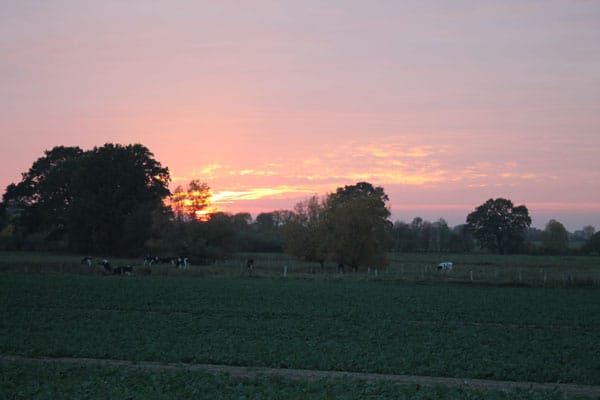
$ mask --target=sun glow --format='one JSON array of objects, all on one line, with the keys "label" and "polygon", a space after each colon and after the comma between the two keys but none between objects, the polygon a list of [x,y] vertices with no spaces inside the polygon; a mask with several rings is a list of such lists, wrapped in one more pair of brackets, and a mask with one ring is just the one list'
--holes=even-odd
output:
[{"label": "sun glow", "polygon": [[169,197],[164,200],[165,206],[170,207],[176,217],[184,220],[193,218],[199,221],[205,221],[209,220],[211,215],[222,210],[213,204],[212,199],[213,195],[211,190],[203,191],[185,191],[181,190],[174,193]]}]

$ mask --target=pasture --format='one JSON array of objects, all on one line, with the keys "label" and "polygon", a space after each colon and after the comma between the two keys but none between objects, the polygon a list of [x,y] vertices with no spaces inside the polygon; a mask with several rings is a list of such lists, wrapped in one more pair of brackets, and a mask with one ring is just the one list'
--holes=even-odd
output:
[{"label": "pasture", "polygon": [[[134,369],[108,365],[77,366],[52,363],[43,366],[29,359],[52,357],[193,365],[203,364],[325,371],[341,371],[522,382],[559,383],[600,386],[600,294],[597,289],[582,287],[513,287],[470,284],[444,284],[426,285],[381,278],[358,278],[359,274],[329,279],[286,279],[264,266],[258,277],[241,277],[235,274],[194,276],[104,276],[93,274],[27,274],[3,272],[0,276],[1,321],[0,328],[0,355],[28,357],[20,361],[1,360],[2,398],[51,398],[51,393],[71,393],[68,397],[91,398],[119,397],[115,390],[129,398],[171,398],[164,390],[179,398],[281,398],[282,392],[286,398],[562,398],[562,393],[527,390],[504,392],[463,387],[400,385],[390,382],[368,382],[350,378],[311,381],[269,376],[239,377],[187,369]],[[307,270],[297,276],[313,276]]]},{"label": "pasture", "polygon": [[[554,287],[600,287],[600,256],[561,256],[501,255],[476,253],[462,254],[427,253],[389,253],[387,265],[364,266],[355,274],[347,267],[344,275],[337,273],[337,263],[327,262],[323,270],[318,263],[302,261],[280,253],[251,253],[238,255],[206,265],[191,260],[191,267],[186,270],[174,268],[171,264],[144,266],[142,259],[109,259],[113,266],[132,265],[136,275],[174,276],[237,277],[247,275],[246,262],[249,258],[255,259],[253,275],[261,277],[285,277],[315,280],[371,280],[395,282],[411,282],[425,284],[465,284],[504,286]],[[0,272],[90,274],[100,275],[104,273],[99,263],[105,256],[95,256],[93,268],[81,264],[81,255],[66,255],[38,252],[0,252]],[[452,261],[454,265],[452,272],[441,272],[436,269],[439,262]]]}]

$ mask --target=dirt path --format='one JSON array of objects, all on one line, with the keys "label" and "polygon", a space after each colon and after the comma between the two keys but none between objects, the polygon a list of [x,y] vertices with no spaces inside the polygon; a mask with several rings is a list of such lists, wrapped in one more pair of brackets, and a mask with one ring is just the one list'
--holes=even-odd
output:
[{"label": "dirt path", "polygon": [[479,389],[502,391],[511,391],[517,389],[544,391],[557,391],[567,395],[600,396],[600,386],[569,384],[502,381],[462,378],[435,377],[408,375],[397,375],[351,372],[269,368],[263,367],[246,367],[206,364],[166,363],[144,361],[136,362],[123,360],[63,357],[59,358],[41,357],[37,358],[5,355],[0,355],[0,363],[23,362],[48,363],[79,364],[151,370],[196,370],[203,371],[213,374],[226,374],[237,377],[250,378],[264,375],[313,381],[325,379],[349,379],[373,382],[378,381],[386,381],[401,384],[414,384],[426,386],[467,387]]}]

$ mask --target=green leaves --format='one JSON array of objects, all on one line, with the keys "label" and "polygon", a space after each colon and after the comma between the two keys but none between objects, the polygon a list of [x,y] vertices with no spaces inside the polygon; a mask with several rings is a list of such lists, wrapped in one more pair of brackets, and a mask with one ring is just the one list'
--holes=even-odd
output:
[{"label": "green leaves", "polygon": [[390,212],[386,205],[388,198],[383,189],[361,181],[355,185],[339,188],[322,202],[315,196],[296,205],[294,215],[283,228],[287,241],[287,250],[289,254],[302,257],[308,261],[322,262],[329,259],[337,263],[347,264],[353,268],[384,265],[385,261],[384,252],[388,243],[392,226],[388,219]]},{"label": "green leaves", "polygon": [[326,282],[259,279],[144,278],[116,279],[95,276],[25,275],[5,274],[0,282],[0,298],[4,299],[0,317],[0,353],[41,356],[47,355],[170,362],[183,362],[325,370],[335,370],[525,381],[599,384],[600,354],[596,332],[600,323],[600,301],[595,290],[571,289],[531,289],[455,286],[394,285],[363,282]]}]

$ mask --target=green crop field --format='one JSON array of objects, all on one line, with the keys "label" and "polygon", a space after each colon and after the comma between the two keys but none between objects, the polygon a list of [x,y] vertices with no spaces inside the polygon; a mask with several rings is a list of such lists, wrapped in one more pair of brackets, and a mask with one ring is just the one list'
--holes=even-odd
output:
[{"label": "green crop field", "polygon": [[[223,374],[215,375],[200,371],[145,371],[141,370],[90,366],[68,366],[52,364],[40,365],[26,362],[7,365],[0,364],[0,399],[48,399],[128,399],[132,400],[165,399],[252,399],[275,400],[341,399],[370,400],[426,399],[447,400],[463,399],[514,400],[557,400],[566,398],[560,393],[551,391],[514,390],[509,392],[501,391],[479,390],[462,387],[455,388],[412,385],[399,385],[387,382],[369,382],[348,379],[307,381],[277,377],[238,378]],[[584,396],[574,396],[573,399],[592,399]]]},{"label": "green crop field", "polygon": [[[600,291],[590,287],[501,287],[460,284],[421,285],[390,280],[298,279],[263,277],[118,276],[2,273],[0,277],[0,354],[5,356],[44,357],[63,357],[278,368],[379,373],[500,380],[600,385]],[[197,371],[166,371],[147,373],[103,366],[91,366],[75,374],[72,366],[55,365],[46,368],[24,361],[5,362],[1,363],[3,380],[1,396],[8,398],[44,398],[42,393],[64,390],[74,397],[87,398],[74,387],[80,375],[90,391],[111,397],[109,391],[121,387],[139,394],[128,398],[162,398],[152,391],[164,386],[179,390],[180,398],[194,398],[193,393],[222,384],[227,398],[277,398],[277,390],[290,394],[285,398],[447,398],[553,398],[556,394],[535,392],[513,393],[508,397],[498,392],[401,386],[390,383],[332,382],[296,382],[281,378],[241,378],[214,376]]]}]

